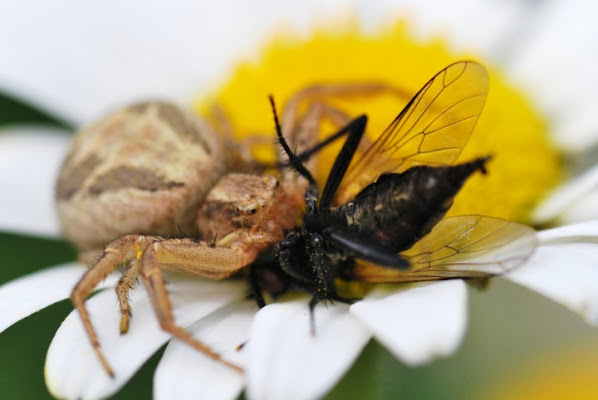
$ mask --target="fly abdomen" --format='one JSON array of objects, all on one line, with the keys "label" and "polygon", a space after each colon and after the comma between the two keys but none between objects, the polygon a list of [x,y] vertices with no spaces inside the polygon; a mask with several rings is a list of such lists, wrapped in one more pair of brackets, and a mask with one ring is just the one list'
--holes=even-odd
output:
[{"label": "fly abdomen", "polygon": [[470,175],[477,170],[485,173],[485,164],[490,157],[483,157],[470,162],[446,167],[416,166],[400,174],[383,174],[376,181],[365,188],[351,201],[339,207],[338,211],[344,215],[350,228],[375,239],[385,246],[397,252],[406,250],[429,232],[451,207],[455,196]]}]

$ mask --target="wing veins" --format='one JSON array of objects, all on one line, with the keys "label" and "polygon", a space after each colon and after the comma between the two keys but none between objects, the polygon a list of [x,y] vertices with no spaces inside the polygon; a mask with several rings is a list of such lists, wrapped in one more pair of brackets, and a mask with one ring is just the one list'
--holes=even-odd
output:
[{"label": "wing veins", "polygon": [[[403,170],[415,165],[451,165],[462,151],[470,136],[482,110],[487,92],[487,74],[483,66],[473,61],[460,61],[447,66],[425,84],[406,105],[390,124],[369,147],[353,160],[339,186],[337,202],[345,202],[382,174],[386,172],[399,173]],[[445,127],[450,140],[445,140],[442,131]],[[451,110],[455,115],[457,121],[451,121]],[[441,161],[427,160],[433,159],[436,153]],[[435,123],[442,126],[429,130]],[[446,148],[447,142],[455,145]],[[455,126],[466,123],[462,128]],[[413,154],[404,155],[405,151]],[[467,129],[470,123],[473,128]],[[422,152],[423,147],[429,148]],[[422,155],[418,161],[418,154]],[[450,136],[454,132],[456,136]]]},{"label": "wing veins", "polygon": [[454,121],[448,124],[442,126],[434,130],[426,131],[422,131],[424,137],[430,134],[432,134],[455,125],[471,119],[477,119],[480,117],[477,115],[474,115],[463,118],[464,119]]},{"label": "wing veins", "polygon": [[[423,117],[438,98],[442,92],[447,88],[443,86],[443,89],[436,94],[425,108],[419,115],[413,123],[402,136],[398,138],[397,143],[399,143],[402,139],[406,137]],[[420,103],[422,98],[423,98],[423,94],[418,100],[416,104],[411,107],[411,111],[410,116],[416,110],[416,106]],[[408,118],[406,118],[404,123],[406,123]],[[432,80],[430,83],[432,83],[436,80]],[[393,137],[394,135],[389,135],[389,137]],[[430,84],[428,88],[433,85]],[[399,133],[399,130],[395,131]],[[426,93],[427,91],[429,89],[426,89]],[[397,144],[392,144],[395,145]]]},{"label": "wing veins", "polygon": [[[432,262],[439,262],[445,259],[449,259],[457,254],[468,254],[483,253],[494,250],[513,242],[525,235],[523,231],[521,234],[505,242],[498,243],[496,246],[486,247],[482,249],[473,251],[463,251],[447,245],[432,252],[423,252],[409,257],[409,259],[416,258],[426,258],[428,261],[416,261],[414,265],[427,265],[427,267],[418,268],[417,271],[426,270],[430,268],[437,268],[440,266],[432,266]],[[527,258],[528,255],[524,257],[518,256],[514,256],[493,261],[481,261],[466,263],[468,262],[449,262],[439,265],[489,265],[493,264],[502,265],[506,262],[513,260],[518,260]],[[448,248],[455,251],[455,253],[440,257],[434,258],[433,254],[445,248]],[[470,245],[463,247],[464,250]]]},{"label": "wing veins", "polygon": [[[450,110],[467,100],[469,100],[478,97],[484,97],[486,96],[485,92],[484,94],[477,94],[466,97],[461,99],[449,107],[447,108],[435,117],[428,126],[429,126],[445,114]],[[480,113],[476,113],[474,116],[479,117]]]},{"label": "wing veins", "polygon": [[[458,81],[460,77],[464,74],[466,68],[464,68],[457,78],[456,78],[447,85],[444,85],[444,77],[443,78],[443,87],[430,101],[426,108],[422,111],[417,119],[401,138],[401,139],[405,137],[421,119],[436,102],[442,93],[444,93],[446,89],[454,83]],[[479,93],[461,99],[444,110],[433,119],[427,126],[428,127],[432,124],[448,111],[466,100],[478,97],[485,97],[487,93]],[[411,106],[411,113],[405,118],[405,122],[410,117],[417,107],[416,107],[432,85],[437,79],[432,79],[424,90],[421,91],[421,96]],[[446,76],[446,68],[445,70],[443,75]],[[424,129],[422,133],[426,134]],[[475,116],[479,116],[479,112],[478,114]]]},{"label": "wing veins", "polygon": [[[425,262],[417,263],[415,264],[425,265],[427,266],[416,269],[417,272],[424,271],[431,271],[435,270],[442,271],[439,267],[446,266],[465,266],[488,265],[498,265],[503,267],[503,269],[508,269],[508,266],[505,265],[506,262],[513,261],[518,261],[523,260],[528,257],[521,257],[513,256],[511,257],[495,261],[464,262],[457,262],[441,264],[440,266],[432,266],[430,262]],[[459,272],[457,271],[451,270],[447,270],[453,272]],[[486,272],[480,271],[475,271],[478,272],[484,273]]]},{"label": "wing veins", "polygon": [[[482,251],[489,250],[493,250],[495,249],[514,242],[519,239],[523,237],[524,237],[525,232],[522,232],[521,234],[512,238],[506,241],[498,243],[494,246],[486,247]],[[466,246],[463,247],[462,250],[465,250],[472,245],[485,238],[481,238],[475,242],[470,243]],[[460,253],[467,253],[471,254],[482,250],[475,250],[473,251],[460,251]],[[490,235],[485,236],[489,238]]]},{"label": "wing veins", "polygon": [[[478,97],[483,97],[487,94],[482,93],[469,96],[460,100],[444,110],[437,116],[423,129],[403,142],[400,141],[406,138],[408,133],[411,131],[434,104],[438,98],[448,86],[444,86],[436,95],[407,131],[393,144],[391,139],[400,131],[414,111],[429,88],[434,81],[432,80],[426,89],[418,99],[411,105],[409,114],[400,114],[387,129],[388,135],[381,135],[375,144],[390,144],[383,149],[379,153],[384,153],[391,149],[395,149],[391,155],[416,138],[422,136],[423,138],[418,146],[418,153],[403,157],[404,160],[418,154],[427,154],[420,149],[427,135],[434,133],[440,130],[462,122],[472,118],[479,118],[479,113],[467,117],[442,126],[435,130],[431,131],[426,130],[445,113],[466,100]],[[397,122],[404,122],[405,123],[397,127]],[[367,152],[374,149],[375,145],[372,145]],[[462,150],[462,148],[456,147],[451,149]],[[358,163],[360,163],[364,157],[361,157]],[[451,82],[452,85],[458,78]],[[450,148],[444,148],[440,150],[445,150]],[[389,129],[394,125],[393,129]]]}]

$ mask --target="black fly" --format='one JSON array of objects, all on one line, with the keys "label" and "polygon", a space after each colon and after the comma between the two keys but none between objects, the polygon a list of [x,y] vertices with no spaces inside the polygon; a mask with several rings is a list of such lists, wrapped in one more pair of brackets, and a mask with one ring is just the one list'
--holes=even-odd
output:
[{"label": "black fly", "polygon": [[[285,239],[266,252],[252,268],[252,281],[259,305],[263,306],[262,289],[275,296],[289,289],[301,290],[313,296],[309,304],[314,332],[313,311],[318,302],[336,301],[351,302],[337,294],[336,279],[355,280],[366,282],[398,282],[458,278],[485,278],[505,271],[522,262],[535,249],[535,237],[531,229],[519,224],[484,216],[463,216],[443,219],[454,198],[468,178],[477,171],[486,173],[485,166],[490,157],[481,157],[468,162],[452,165],[468,138],[483,107],[487,89],[487,74],[482,66],[472,62],[460,62],[448,66],[428,82],[415,96],[387,129],[357,161],[353,160],[367,124],[367,117],[363,115],[356,118],[334,136],[347,135],[346,141],[335,159],[321,194],[317,183],[300,158],[292,152],[283,137],[272,97],[271,101],[280,145],[288,156],[290,165],[309,182],[305,197],[305,212],[302,225],[288,233]],[[497,249],[509,247],[507,251],[496,253]]]}]

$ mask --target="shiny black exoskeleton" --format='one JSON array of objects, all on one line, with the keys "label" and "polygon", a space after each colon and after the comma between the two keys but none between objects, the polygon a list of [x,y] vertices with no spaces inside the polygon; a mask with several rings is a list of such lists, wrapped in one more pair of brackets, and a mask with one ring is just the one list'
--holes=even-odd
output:
[{"label": "shiny black exoskeleton", "polygon": [[396,254],[409,248],[431,230],[447,212],[453,203],[453,199],[469,176],[476,171],[486,172],[484,166],[489,157],[483,157],[467,163],[446,167],[416,166],[400,174],[390,173],[381,175],[377,181],[367,186],[352,200],[342,205],[333,211],[339,218],[338,224],[346,221],[348,229],[360,236],[371,238]]},{"label": "shiny black exoskeleton", "polygon": [[393,173],[384,174],[357,194],[354,199],[337,207],[331,205],[340,183],[354,155],[366,127],[367,116],[359,116],[334,136],[347,134],[347,138],[332,167],[321,196],[315,179],[303,165],[301,159],[291,151],[281,133],[278,121],[275,116],[279,141],[289,158],[289,165],[310,182],[305,195],[305,212],[302,226],[289,232],[284,240],[262,255],[252,270],[254,286],[258,295],[258,304],[263,305],[261,289],[275,295],[291,288],[311,294],[310,309],[312,313],[316,304],[323,301],[351,301],[338,296],[335,281],[345,268],[357,259],[362,259],[384,267],[405,269],[409,267],[408,261],[400,257],[399,253],[409,248],[430,231],[449,209],[455,196],[470,175],[476,171],[485,172],[485,164],[490,157],[479,158],[467,163],[442,167],[418,166],[399,174]]}]

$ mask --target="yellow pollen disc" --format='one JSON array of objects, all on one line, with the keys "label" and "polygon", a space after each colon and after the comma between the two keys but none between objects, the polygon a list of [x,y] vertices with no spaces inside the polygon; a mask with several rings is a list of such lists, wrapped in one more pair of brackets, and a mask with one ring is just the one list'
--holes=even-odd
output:
[{"label": "yellow pollen disc", "polygon": [[[210,96],[202,96],[203,100],[196,105],[197,110],[205,116],[215,103],[223,109],[236,135],[240,138],[257,133],[275,137],[273,119],[267,96],[273,93],[280,111],[290,96],[299,90],[315,84],[375,83],[387,83],[407,93],[404,99],[388,96],[374,96],[337,100],[328,102],[352,116],[366,113],[369,118],[367,134],[371,139],[377,137],[396,116],[415,93],[439,71],[451,63],[463,59],[477,59],[470,54],[455,55],[449,52],[445,43],[439,40],[427,43],[415,42],[408,33],[405,24],[400,23],[393,27],[367,36],[352,26],[333,32],[318,30],[307,40],[294,39],[291,35],[280,35],[266,47],[257,61],[241,63],[227,82]],[[561,177],[559,156],[548,140],[546,123],[522,95],[507,83],[496,69],[486,63],[490,76],[490,91],[484,110],[472,135],[458,161],[466,161],[478,156],[491,154],[493,158],[488,164],[488,176],[478,174],[469,180],[457,198],[449,214],[480,214],[525,221],[530,210]],[[331,147],[320,153],[320,170],[318,179],[324,180],[339,146]],[[322,134],[330,134],[335,130],[334,126],[324,124]]]},{"label": "yellow pollen disc", "polygon": [[136,254],[136,258],[139,259],[141,258],[143,253],[142,252],[141,250],[138,250]]}]

